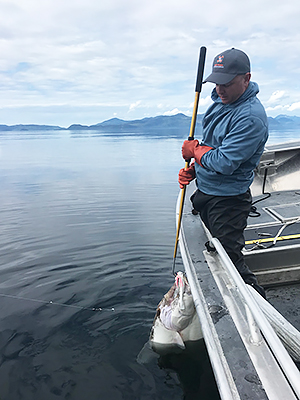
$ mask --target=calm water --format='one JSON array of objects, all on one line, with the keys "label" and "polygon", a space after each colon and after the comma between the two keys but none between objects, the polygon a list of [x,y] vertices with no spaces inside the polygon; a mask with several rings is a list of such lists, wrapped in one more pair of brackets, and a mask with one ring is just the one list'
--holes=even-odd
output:
[{"label": "calm water", "polygon": [[[0,212],[1,220],[0,243],[0,342],[1,350],[0,379],[0,400],[99,399],[103,400],[184,399],[213,399],[210,385],[212,381],[203,344],[199,344],[198,354],[161,358],[149,352],[149,360],[144,364],[137,363],[137,357],[147,340],[157,304],[172,284],[171,270],[175,235],[175,204],[178,193],[177,172],[183,165],[180,152],[182,140],[174,138],[166,139],[138,137],[111,137],[65,132],[6,132],[0,134],[0,162],[1,172]],[[294,133],[272,135],[270,142],[300,138]]]}]

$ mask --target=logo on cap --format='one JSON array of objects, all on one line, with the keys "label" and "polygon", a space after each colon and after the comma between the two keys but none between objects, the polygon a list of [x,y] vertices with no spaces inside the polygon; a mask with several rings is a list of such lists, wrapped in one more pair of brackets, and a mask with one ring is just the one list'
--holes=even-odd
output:
[{"label": "logo on cap", "polygon": [[224,68],[223,62],[224,56],[225,55],[219,55],[216,60],[214,66],[216,68]]}]

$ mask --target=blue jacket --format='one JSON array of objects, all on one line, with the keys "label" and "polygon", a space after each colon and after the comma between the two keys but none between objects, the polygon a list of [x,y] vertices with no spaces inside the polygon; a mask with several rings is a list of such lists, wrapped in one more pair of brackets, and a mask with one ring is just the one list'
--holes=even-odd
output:
[{"label": "blue jacket", "polygon": [[213,149],[203,155],[201,162],[203,167],[196,163],[195,164],[197,183],[198,189],[209,195],[226,196],[238,195],[246,192],[252,183],[254,176],[254,170],[258,163],[263,152],[265,144],[268,138],[268,125],[266,113],[262,105],[256,96],[259,91],[258,85],[250,81],[249,85],[245,92],[234,103],[228,104],[223,104],[214,89],[211,96],[214,102],[207,111],[203,119],[203,138],[201,144],[213,147]]}]

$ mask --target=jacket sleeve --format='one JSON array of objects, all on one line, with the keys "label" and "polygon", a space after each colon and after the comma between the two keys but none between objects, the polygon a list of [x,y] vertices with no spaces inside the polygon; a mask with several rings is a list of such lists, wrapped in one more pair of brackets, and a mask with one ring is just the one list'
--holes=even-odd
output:
[{"label": "jacket sleeve", "polygon": [[204,168],[225,175],[231,175],[244,163],[250,159],[259,151],[261,152],[267,137],[268,128],[260,118],[251,116],[242,118],[234,122],[225,136],[220,146],[210,151],[203,155],[201,162]]}]

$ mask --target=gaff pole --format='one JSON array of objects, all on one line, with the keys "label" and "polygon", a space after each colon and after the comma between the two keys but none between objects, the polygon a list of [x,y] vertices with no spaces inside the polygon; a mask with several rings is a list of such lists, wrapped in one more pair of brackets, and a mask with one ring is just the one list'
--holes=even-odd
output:
[{"label": "gaff pole", "polygon": [[[193,112],[188,140],[194,140],[194,135],[196,123],[198,107],[203,78],[204,69],[206,53],[206,47],[201,47],[200,50],[199,58],[197,75],[195,91],[195,96]],[[181,188],[181,195],[179,211],[178,217],[176,237],[173,257],[173,261],[172,274],[175,275],[175,265],[178,246],[182,217],[184,201],[185,198],[186,188],[185,184],[182,190]],[[191,160],[186,160],[185,165],[185,169],[188,169]]]}]

